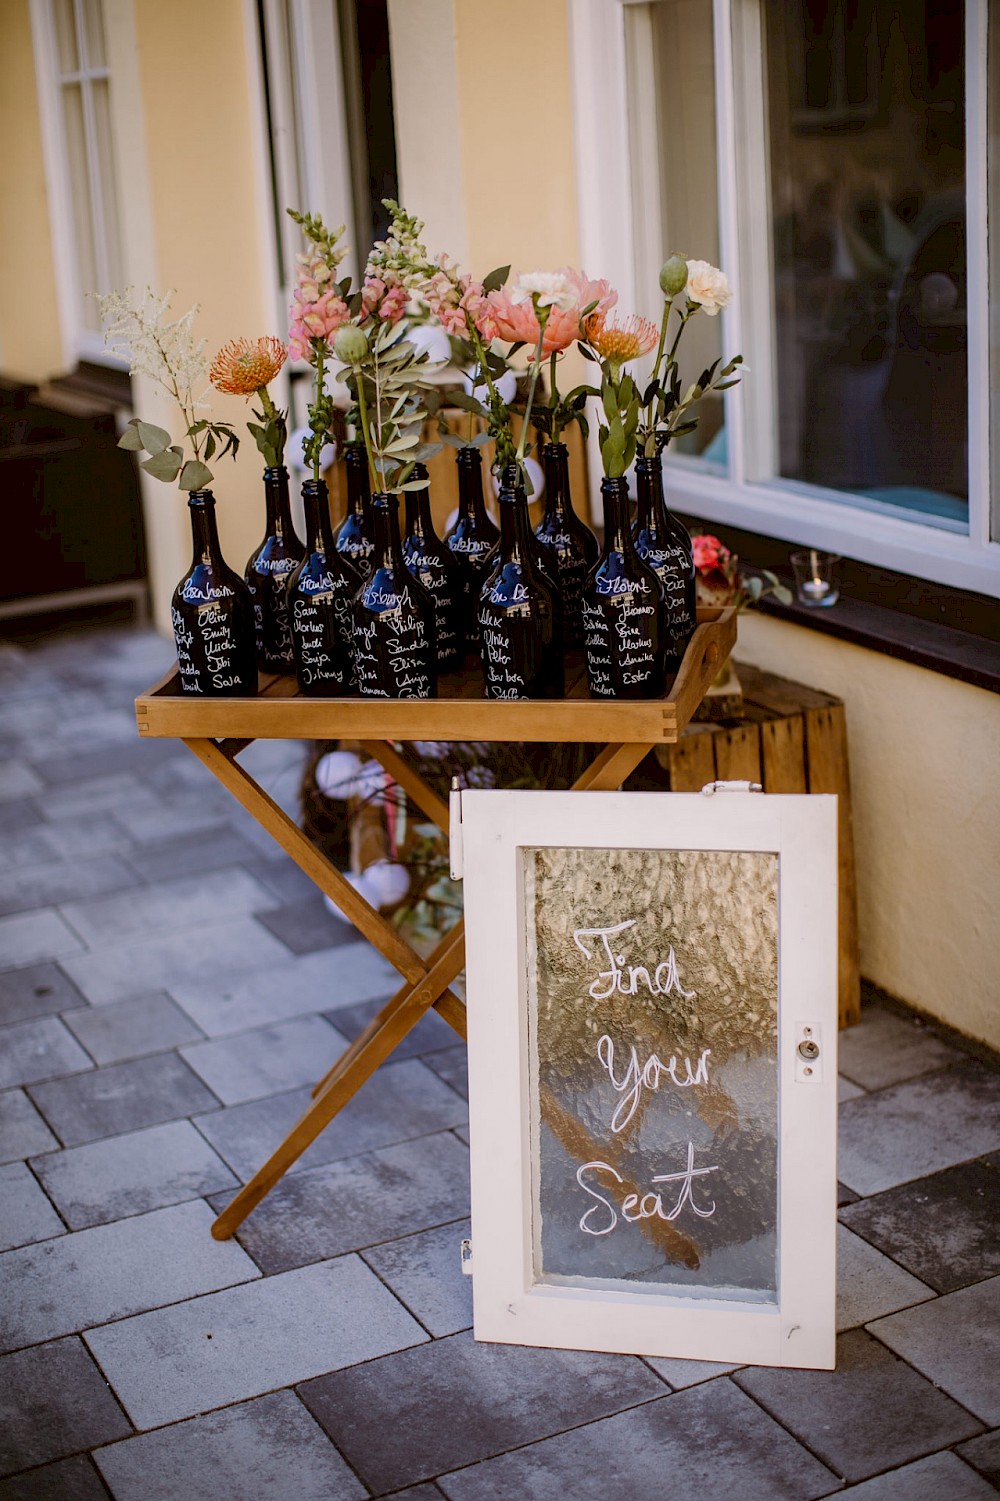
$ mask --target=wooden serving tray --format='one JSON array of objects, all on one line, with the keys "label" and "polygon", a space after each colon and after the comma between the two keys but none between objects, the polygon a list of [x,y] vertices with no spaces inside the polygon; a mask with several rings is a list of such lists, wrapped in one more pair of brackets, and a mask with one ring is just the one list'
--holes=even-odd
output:
[{"label": "wooden serving tray", "polygon": [[463,667],[441,676],[437,699],[319,698],[300,696],[294,676],[260,676],[257,697],[205,697],[181,693],[176,668],[135,701],[139,735],[191,739],[352,739],[608,743],[675,743],[732,650],[736,640],[736,609],[698,608],[696,628],[667,697],[648,700],[600,700],[589,696],[582,650],[567,654],[565,699],[500,701],[485,699],[480,666],[471,656]]}]

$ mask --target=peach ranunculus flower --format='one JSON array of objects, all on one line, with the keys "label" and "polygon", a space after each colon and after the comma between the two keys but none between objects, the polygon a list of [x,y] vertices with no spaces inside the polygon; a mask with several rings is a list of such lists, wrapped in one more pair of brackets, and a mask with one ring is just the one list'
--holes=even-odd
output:
[{"label": "peach ranunculus flower", "polygon": [[255,340],[243,338],[231,341],[218,352],[210,368],[209,377],[213,385],[222,392],[248,398],[270,383],[281,370],[286,358],[286,350],[280,340],[273,336],[264,336]]},{"label": "peach ranunculus flower", "polygon": [[659,330],[656,323],[634,314],[621,323],[609,323],[605,317],[596,312],[585,319],[585,334],[590,345],[601,357],[614,365],[620,365],[636,358],[654,348],[659,338]]},{"label": "peach ranunculus flower", "polygon": [[728,280],[723,272],[706,261],[690,259],[687,263],[688,278],[685,291],[688,299],[700,305],[709,316],[715,316],[719,310],[727,306],[732,295]]},{"label": "peach ranunculus flower", "polygon": [[[513,342],[524,342],[534,350],[538,343],[539,323],[530,292],[525,295],[523,290],[531,282],[548,288],[539,295],[539,304],[550,308],[542,342],[543,358],[564,351],[581,335],[581,312],[593,304],[592,314],[603,316],[617,301],[617,294],[606,280],[595,281],[568,267],[553,273],[532,273],[530,277],[518,277],[512,290],[502,289],[488,294],[475,320],[480,333],[487,340],[497,337]],[[557,300],[542,304],[545,294]]]}]

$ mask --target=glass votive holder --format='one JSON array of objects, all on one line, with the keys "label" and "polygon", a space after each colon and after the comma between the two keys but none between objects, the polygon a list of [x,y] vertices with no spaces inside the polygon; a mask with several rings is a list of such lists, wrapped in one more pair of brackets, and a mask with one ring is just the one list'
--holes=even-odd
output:
[{"label": "glass votive holder", "polygon": [[809,607],[829,607],[836,603],[840,593],[839,578],[840,556],[810,548],[791,552],[791,561],[794,571],[798,602]]}]

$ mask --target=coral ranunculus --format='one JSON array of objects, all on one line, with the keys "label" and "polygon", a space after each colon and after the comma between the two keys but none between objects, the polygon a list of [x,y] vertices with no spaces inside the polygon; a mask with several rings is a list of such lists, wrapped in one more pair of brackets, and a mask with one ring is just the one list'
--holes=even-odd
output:
[{"label": "coral ranunculus", "polygon": [[[483,312],[477,320],[477,326],[484,337],[498,337],[512,343],[522,342],[532,347],[532,356],[539,340],[540,327],[538,318],[531,300],[515,304],[505,289],[488,294]],[[541,351],[543,358],[562,351],[570,346],[579,335],[579,307],[575,304],[569,312],[555,306],[551,307],[544,331]],[[487,329],[491,325],[493,332],[487,336]]]},{"label": "coral ranunculus", "polygon": [[209,377],[213,385],[224,393],[249,397],[270,383],[281,370],[286,358],[286,351],[280,340],[272,336],[264,336],[255,340],[243,338],[231,341],[218,352],[210,368]]}]

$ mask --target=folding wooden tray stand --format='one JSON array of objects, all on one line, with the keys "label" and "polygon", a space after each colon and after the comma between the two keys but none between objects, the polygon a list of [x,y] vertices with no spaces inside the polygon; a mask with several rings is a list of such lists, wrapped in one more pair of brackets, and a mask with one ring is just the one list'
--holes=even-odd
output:
[{"label": "folding wooden tray stand", "polygon": [[465,966],[464,931],[461,920],[424,960],[377,910],[370,906],[303,832],[238,763],[238,755],[256,739],[353,740],[378,761],[434,823],[448,832],[449,807],[398,754],[393,742],[444,741],[565,742],[603,746],[574,785],[574,790],[615,790],[653,747],[676,742],[736,642],[736,610],[728,609],[698,608],[698,624],[667,700],[603,701],[589,698],[582,659],[571,657],[567,667],[567,695],[563,700],[493,701],[483,698],[479,666],[470,666],[443,677],[435,700],[323,699],[300,697],[293,677],[262,677],[256,698],[207,698],[181,694],[175,669],[135,702],[140,736],[180,738],[403,977],[404,983],[313,1089],[313,1101],[274,1153],[217,1218],[211,1230],[217,1239],[227,1239],[432,1005],[465,1038],[465,1006],[449,987]]}]

